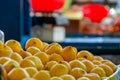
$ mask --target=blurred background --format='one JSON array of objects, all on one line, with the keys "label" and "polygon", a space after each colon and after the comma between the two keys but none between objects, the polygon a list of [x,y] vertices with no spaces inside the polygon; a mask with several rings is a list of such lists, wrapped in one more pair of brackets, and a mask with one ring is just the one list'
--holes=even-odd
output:
[{"label": "blurred background", "polygon": [[109,59],[113,61],[114,63],[119,64],[120,62],[120,0],[11,0],[0,0],[0,30],[4,31],[5,37],[5,41],[10,40],[8,39],[13,39],[17,40],[21,42],[21,43],[23,47],[25,43],[28,38],[33,37],[37,37],[41,39],[43,41],[45,41],[49,43],[53,42],[57,42],[61,44],[63,47],[66,46],[70,45],[75,47],[79,50],[87,50],[91,51],[94,55],[99,55]]}]

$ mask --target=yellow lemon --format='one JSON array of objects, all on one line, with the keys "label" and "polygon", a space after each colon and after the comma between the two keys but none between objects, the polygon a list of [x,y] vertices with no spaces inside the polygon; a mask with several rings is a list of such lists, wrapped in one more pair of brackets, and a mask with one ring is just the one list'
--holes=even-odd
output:
[{"label": "yellow lemon", "polygon": [[50,80],[50,76],[49,71],[43,70],[41,70],[32,77],[36,80]]},{"label": "yellow lemon", "polygon": [[31,60],[27,59],[23,59],[20,63],[20,65],[22,68],[29,67],[36,67],[36,64]]},{"label": "yellow lemon", "polygon": [[102,62],[98,60],[94,60],[92,61],[94,65],[98,65],[102,64]]},{"label": "yellow lemon", "polygon": [[7,73],[14,68],[16,68],[20,67],[20,66],[18,62],[14,60],[10,60],[6,62],[3,64],[3,66],[5,69]]},{"label": "yellow lemon", "polygon": [[77,58],[84,58],[91,61],[95,59],[94,58],[93,54],[86,50],[83,50],[79,52],[78,51]]},{"label": "yellow lemon", "polygon": [[11,53],[9,57],[14,60],[15,60],[19,63],[23,60],[22,56],[16,52],[12,52],[14,53]]},{"label": "yellow lemon", "polygon": [[77,52],[76,51],[74,48],[75,47],[69,46],[68,46],[64,48],[61,54],[64,60],[67,61],[71,61],[75,59],[76,59]]},{"label": "yellow lemon", "polygon": [[66,74],[68,74],[69,70],[68,70],[67,66],[66,66],[62,64],[56,64],[52,66],[50,70],[51,77],[52,76],[60,76]]},{"label": "yellow lemon", "polygon": [[89,73],[82,76],[85,77],[86,77],[90,79],[91,80],[101,80],[101,78],[98,74],[94,73]]},{"label": "yellow lemon", "polygon": [[46,49],[45,51],[47,54],[58,53],[56,54],[61,54],[62,48],[60,44],[56,43],[54,43],[50,44]]},{"label": "yellow lemon", "polygon": [[104,59],[100,56],[94,56],[94,60],[102,61]]},{"label": "yellow lemon", "polygon": [[59,62],[64,60],[62,56],[59,54],[54,53],[50,55],[50,60],[53,61],[51,60]]},{"label": "yellow lemon", "polygon": [[78,58],[76,59],[80,61],[87,60],[85,58]]},{"label": "yellow lemon", "polygon": [[38,72],[38,70],[34,67],[26,67],[25,69],[31,78],[32,77],[34,77],[32,76]]},{"label": "yellow lemon", "polygon": [[3,49],[0,49],[0,57],[9,57],[9,56],[13,51],[9,46],[5,45],[4,45]]},{"label": "yellow lemon", "polygon": [[42,41],[38,38],[33,37],[31,38],[26,41],[25,47],[26,51],[28,47],[33,46],[34,46],[40,49],[41,51],[43,49],[43,45]]},{"label": "yellow lemon", "polygon": [[72,69],[73,68],[78,67],[83,69],[86,70],[87,70],[86,65],[80,61],[78,60],[73,60],[69,62],[69,63]]},{"label": "yellow lemon", "polygon": [[0,42],[0,49],[3,49],[4,45],[4,44],[1,40]]},{"label": "yellow lemon", "polygon": [[81,77],[76,80],[91,80],[89,78],[85,77]]},{"label": "yellow lemon", "polygon": [[92,68],[93,70],[94,66],[94,65],[91,61],[87,60],[83,60],[82,62],[85,66],[86,65],[87,70],[85,71],[90,72],[91,70]]},{"label": "yellow lemon", "polygon": [[84,69],[80,68],[73,68],[72,70],[71,68],[70,74],[76,78],[77,80],[80,76],[81,77],[87,73]]},{"label": "yellow lemon", "polygon": [[8,57],[0,57],[0,64],[2,64],[2,65],[6,62],[10,60],[12,60]]},{"label": "yellow lemon", "polygon": [[62,78],[55,76],[54,76],[49,79],[51,80],[64,80]]},{"label": "yellow lemon", "polygon": [[34,56],[29,56],[23,59],[27,59],[33,61],[35,63],[36,67],[38,70],[42,70],[44,66],[42,63],[42,62],[38,57]]},{"label": "yellow lemon", "polygon": [[109,66],[104,64],[100,64],[99,67],[103,68],[105,72],[107,77],[113,74],[113,70],[112,70],[110,66],[109,68]]},{"label": "yellow lemon", "polygon": [[20,53],[20,52],[22,49],[21,44],[17,41],[13,39],[8,40],[6,43],[5,41],[5,45],[9,46],[13,51],[14,52]]},{"label": "yellow lemon", "polygon": [[32,55],[36,54],[37,52],[41,52],[40,49],[34,46],[29,46],[31,47],[28,47],[26,51],[30,52]]},{"label": "yellow lemon", "polygon": [[100,61],[102,62],[100,63],[110,62],[112,61],[105,59]]},{"label": "yellow lemon", "polygon": [[44,42],[43,43],[43,49],[41,51],[45,52],[46,48],[50,45],[48,43]]},{"label": "yellow lemon", "polygon": [[30,52],[26,51],[21,50],[23,51],[20,52],[20,56],[21,55],[23,59],[28,56],[32,56],[32,54]]},{"label": "yellow lemon", "polygon": [[64,80],[76,80],[73,76],[69,74],[64,74],[66,75],[62,75],[61,78]]},{"label": "yellow lemon", "polygon": [[105,62],[104,64],[108,65],[113,71],[114,73],[116,71],[117,67],[114,63],[110,62]]},{"label": "yellow lemon", "polygon": [[70,72],[71,68],[70,64],[66,61],[60,61],[59,64],[65,64],[63,65],[67,66],[68,69]]},{"label": "yellow lemon", "polygon": [[2,65],[0,65],[0,79],[3,80],[8,80],[7,77],[7,73],[5,69],[4,69]]},{"label": "yellow lemon", "polygon": [[26,70],[25,70],[22,68],[15,68],[11,70],[8,74],[8,80],[21,80],[25,78],[29,77],[29,75]]},{"label": "yellow lemon", "polygon": [[103,68],[99,67],[96,67],[94,68],[89,72],[94,73],[95,73],[99,75],[101,77],[106,77],[106,74]]},{"label": "yellow lemon", "polygon": [[46,53],[44,52],[39,52],[35,54],[33,55],[37,57],[38,57],[42,62],[44,65],[50,60],[50,56]]},{"label": "yellow lemon", "polygon": [[25,79],[21,79],[24,80],[36,80],[33,78],[23,78]]},{"label": "yellow lemon", "polygon": [[45,64],[45,68],[46,70],[50,70],[53,65],[58,64],[58,62],[56,61],[50,61]]}]

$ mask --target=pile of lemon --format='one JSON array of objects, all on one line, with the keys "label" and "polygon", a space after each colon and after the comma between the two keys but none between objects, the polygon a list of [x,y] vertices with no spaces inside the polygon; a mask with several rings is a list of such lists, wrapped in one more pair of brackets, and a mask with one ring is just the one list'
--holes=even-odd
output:
[{"label": "pile of lemon", "polygon": [[86,50],[82,50],[78,52],[76,48],[71,46],[67,46],[63,48],[60,44],[54,42],[54,43],[49,44],[40,40],[41,39],[35,38],[31,38],[26,41],[25,46],[23,49],[18,41],[12,39],[7,41],[4,43],[0,42],[0,65],[2,69],[1,74],[2,72],[1,78],[4,80],[100,80],[104,77],[107,77],[113,74],[116,70],[116,65],[109,60],[103,59],[102,57],[98,56],[94,56],[93,54]]}]

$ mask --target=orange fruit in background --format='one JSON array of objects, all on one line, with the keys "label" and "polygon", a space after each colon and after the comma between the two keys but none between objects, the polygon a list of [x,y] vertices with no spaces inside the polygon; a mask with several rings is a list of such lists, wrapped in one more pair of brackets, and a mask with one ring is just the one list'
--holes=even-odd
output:
[{"label": "orange fruit in background", "polygon": [[42,41],[38,38],[32,37],[34,38],[31,38],[26,41],[25,47],[26,51],[28,47],[33,46],[39,48],[41,51],[43,49],[43,45]]},{"label": "orange fruit in background", "polygon": [[53,61],[51,60],[59,62],[64,60],[62,56],[59,54],[54,53],[50,55],[50,60]]},{"label": "orange fruit in background", "polygon": [[80,68],[76,67],[78,68],[75,68],[71,69],[70,74],[73,76],[77,79],[80,77],[81,77],[87,73],[84,69]]},{"label": "orange fruit in background", "polygon": [[61,54],[64,60],[69,62],[70,61],[71,61],[75,59],[76,59],[77,52],[76,51],[74,47],[70,46],[66,46],[63,50]]},{"label": "orange fruit in background", "polygon": [[31,47],[28,47],[26,51],[30,52],[32,55],[36,54],[37,52],[41,52],[40,49],[34,46],[29,46]]},{"label": "orange fruit in background", "polygon": [[92,69],[94,68],[94,64],[90,61],[88,60],[85,60],[81,61],[86,67],[87,70],[85,70],[89,73],[91,70]]},{"label": "orange fruit in background", "polygon": [[38,57],[42,62],[44,65],[50,60],[50,56],[46,53],[44,52],[39,52],[35,54],[33,55],[37,57]]},{"label": "orange fruit in background", "polygon": [[23,51],[20,52],[20,56],[21,55],[23,59],[28,56],[32,56],[33,55],[29,52],[21,50]]},{"label": "orange fruit in background", "polygon": [[50,80],[50,76],[49,71],[43,70],[41,70],[32,77],[36,80]]},{"label": "orange fruit in background", "polygon": [[94,73],[89,73],[82,76],[85,77],[86,77],[90,79],[91,80],[101,80],[101,78],[98,74]]},{"label": "orange fruit in background", "polygon": [[100,64],[99,67],[103,68],[105,72],[107,77],[113,74],[113,70],[112,70],[110,66],[109,68],[109,66],[104,64]]},{"label": "orange fruit in background", "polygon": [[94,60],[94,57],[92,53],[86,50],[82,50],[78,52],[77,57],[78,58],[84,58],[91,61]]},{"label": "orange fruit in background", "polygon": [[75,68],[76,67],[81,68],[85,70],[87,70],[87,68],[85,64],[78,60],[73,60],[69,62],[69,63],[71,67],[71,68]]},{"label": "orange fruit in background", "polygon": [[17,41],[13,39],[9,39],[11,40],[6,41],[5,44],[6,45],[10,47],[13,51],[14,52],[20,53],[21,50],[23,50],[20,43]]},{"label": "orange fruit in background", "polygon": [[8,74],[8,80],[21,80],[25,78],[29,77],[29,75],[26,70],[25,70],[22,68],[15,68],[11,70]]},{"label": "orange fruit in background", "polygon": [[68,70],[67,66],[66,66],[63,64],[56,64],[52,66],[50,70],[50,75],[53,76],[60,76],[66,74],[68,74],[69,70]]},{"label": "orange fruit in background", "polygon": [[91,73],[95,73],[99,75],[101,77],[106,77],[106,73],[103,68],[99,67],[97,67],[93,68],[90,72]]},{"label": "orange fruit in background", "polygon": [[69,74],[66,74],[59,77],[63,78],[61,79],[64,80],[76,80],[73,76]]}]

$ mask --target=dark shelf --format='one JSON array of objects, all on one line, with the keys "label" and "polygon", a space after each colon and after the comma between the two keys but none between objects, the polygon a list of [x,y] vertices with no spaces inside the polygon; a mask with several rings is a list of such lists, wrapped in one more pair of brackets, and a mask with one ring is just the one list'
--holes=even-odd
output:
[{"label": "dark shelf", "polygon": [[101,1],[93,1],[95,2],[91,1],[85,1],[81,2],[83,1],[78,1],[74,0],[73,3],[76,3],[80,5],[89,4],[97,4],[108,5],[112,7],[115,7],[117,3],[118,2],[110,2],[106,0],[99,2]]}]

